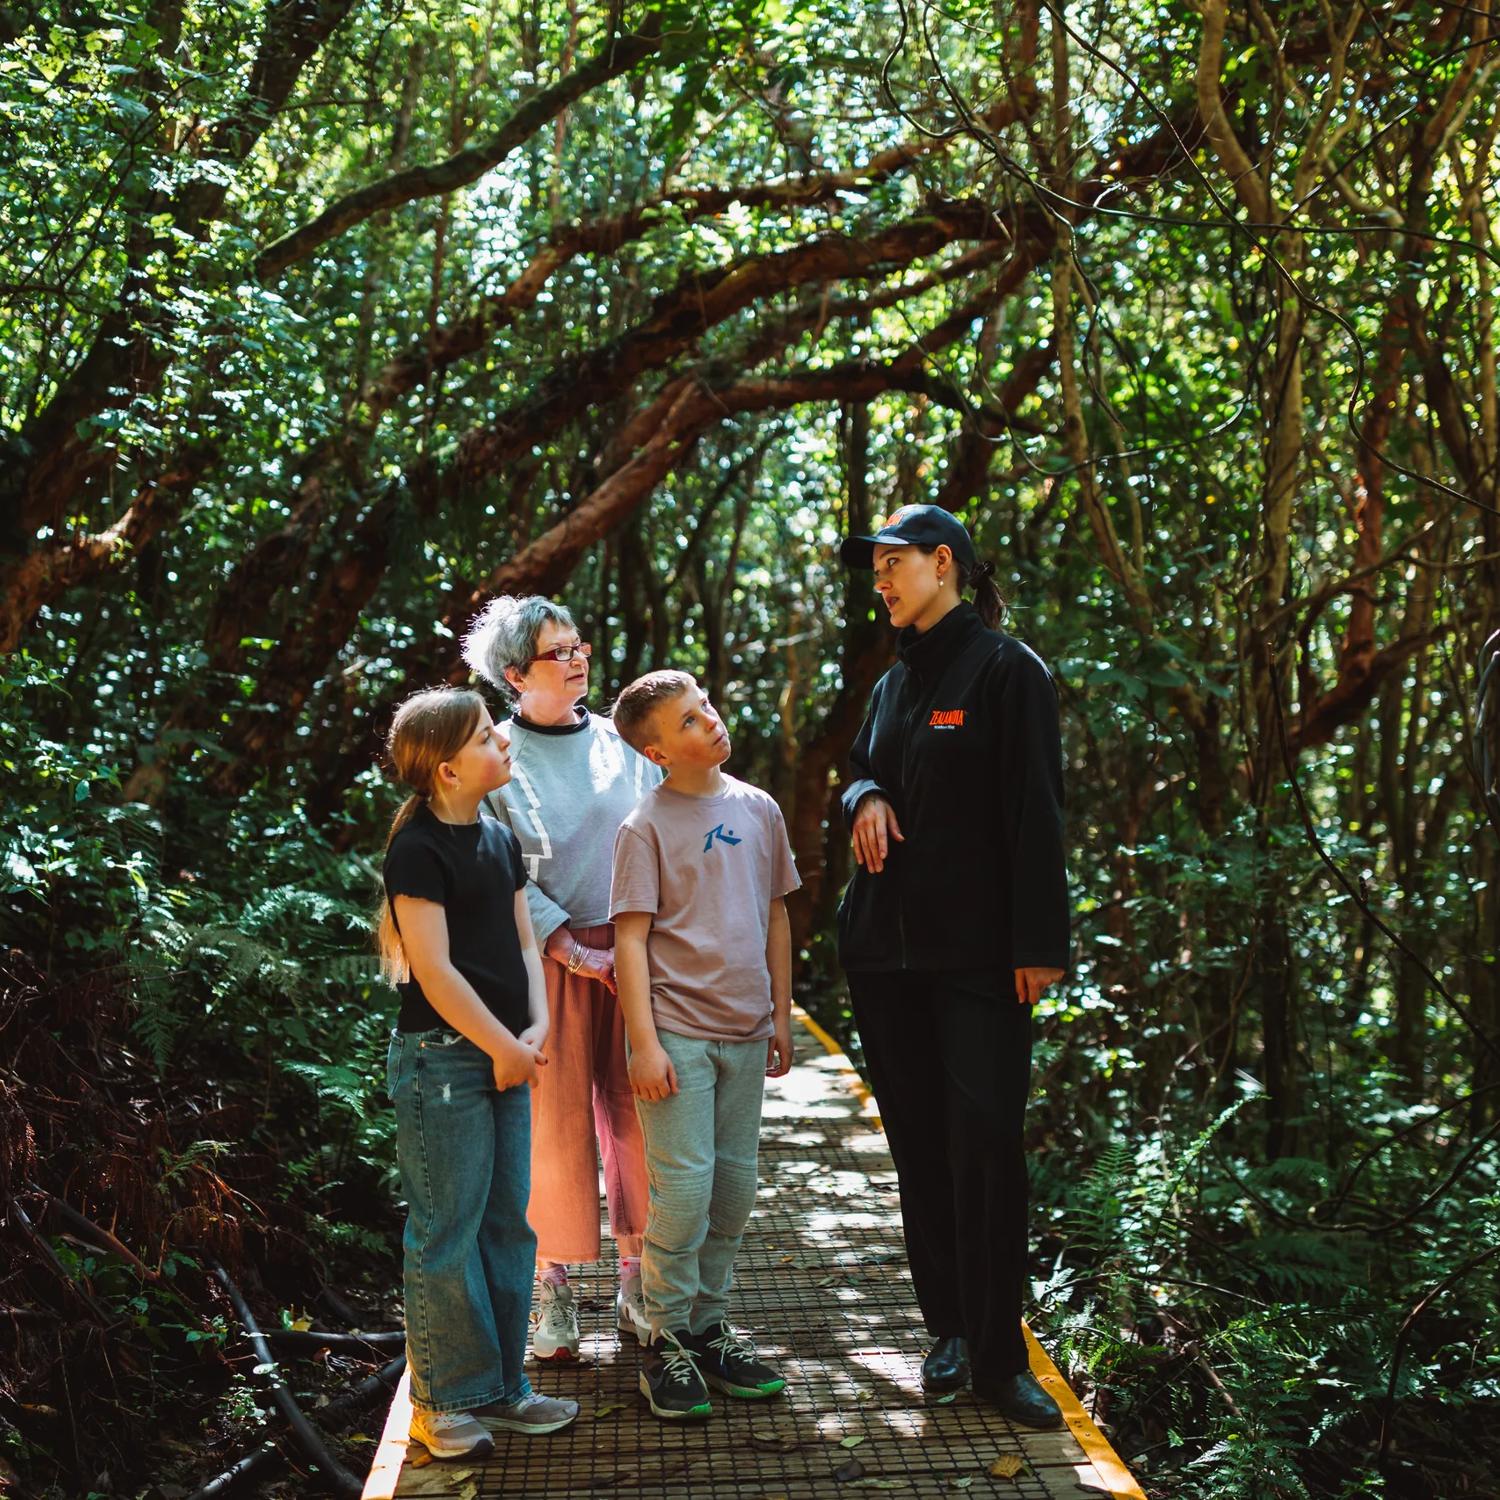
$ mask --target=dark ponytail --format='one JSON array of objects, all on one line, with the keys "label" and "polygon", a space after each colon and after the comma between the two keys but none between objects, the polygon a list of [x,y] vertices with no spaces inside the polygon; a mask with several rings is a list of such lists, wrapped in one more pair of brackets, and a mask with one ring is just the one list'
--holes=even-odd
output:
[{"label": "dark ponytail", "polygon": [[999,629],[1007,608],[1006,602],[992,579],[996,565],[991,561],[986,560],[971,566],[959,565],[961,591],[967,591],[972,587],[974,606],[983,624],[990,629]]}]

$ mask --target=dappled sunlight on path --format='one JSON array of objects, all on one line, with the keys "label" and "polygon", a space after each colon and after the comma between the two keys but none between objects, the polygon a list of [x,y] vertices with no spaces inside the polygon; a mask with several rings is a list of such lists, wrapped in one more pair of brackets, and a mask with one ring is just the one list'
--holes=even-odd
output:
[{"label": "dappled sunlight on path", "polygon": [[1033,1368],[1065,1406],[1070,1429],[1041,1435],[1016,1428],[965,1392],[941,1405],[925,1398],[918,1379],[925,1339],[905,1263],[895,1176],[872,1103],[856,1094],[843,1056],[824,1051],[810,1030],[797,1037],[802,1056],[787,1078],[768,1083],[762,1140],[760,1193],[737,1271],[735,1319],[787,1376],[788,1392],[767,1402],[734,1402],[716,1395],[713,1418],[682,1428],[654,1420],[636,1390],[638,1351],[621,1347],[613,1330],[613,1264],[590,1268],[578,1281],[583,1341],[579,1365],[547,1365],[532,1377],[545,1393],[578,1398],[584,1411],[574,1428],[550,1438],[501,1437],[489,1462],[414,1465],[406,1456],[406,1386],[397,1396],[365,1500],[396,1495],[475,1500],[482,1496],[569,1497],[608,1493],[665,1500],[803,1500],[876,1491],[912,1496],[1003,1496],[1018,1500],[1064,1500],[1141,1494],[1034,1343]]}]

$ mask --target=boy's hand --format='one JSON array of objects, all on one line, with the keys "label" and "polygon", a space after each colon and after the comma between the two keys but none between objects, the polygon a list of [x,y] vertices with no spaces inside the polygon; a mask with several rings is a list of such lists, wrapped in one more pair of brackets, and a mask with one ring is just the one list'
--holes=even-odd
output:
[{"label": "boy's hand", "polygon": [[892,805],[886,798],[877,793],[869,793],[860,802],[850,830],[855,860],[870,873],[880,873],[883,869],[891,842],[904,842]]},{"label": "boy's hand", "polygon": [[492,1056],[495,1089],[502,1092],[525,1083],[535,1087],[537,1083],[537,1067],[546,1065],[548,1060],[538,1049],[518,1040],[510,1047]]},{"label": "boy's hand", "polygon": [[1064,977],[1064,971],[1059,969],[1028,967],[1015,969],[1015,978],[1017,999],[1020,1004],[1036,1005],[1046,989]]},{"label": "boy's hand", "polygon": [[775,1028],[773,1036],[768,1041],[766,1076],[775,1078],[784,1076],[790,1071],[794,1058],[794,1049],[791,1034],[790,1022],[777,1020],[774,1024]]},{"label": "boy's hand", "polygon": [[678,1091],[675,1069],[665,1050],[657,1043],[654,1047],[632,1049],[628,1066],[628,1073],[633,1092],[637,1098],[649,1101],[663,1100]]}]

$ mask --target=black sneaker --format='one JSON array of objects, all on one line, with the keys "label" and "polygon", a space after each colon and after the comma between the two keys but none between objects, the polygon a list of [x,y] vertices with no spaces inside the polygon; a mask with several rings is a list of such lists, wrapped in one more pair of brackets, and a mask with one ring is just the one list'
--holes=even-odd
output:
[{"label": "black sneaker", "polygon": [[705,1332],[691,1336],[691,1346],[707,1384],[716,1390],[740,1399],[755,1400],[767,1398],[784,1390],[786,1381],[774,1368],[758,1360],[754,1344],[724,1321]]},{"label": "black sneaker", "polygon": [[639,1390],[647,1400],[654,1415],[665,1420],[692,1420],[709,1417],[713,1410],[703,1376],[700,1372],[694,1350],[688,1344],[689,1335],[685,1330],[678,1334],[665,1332],[653,1339],[646,1349],[639,1381]]}]

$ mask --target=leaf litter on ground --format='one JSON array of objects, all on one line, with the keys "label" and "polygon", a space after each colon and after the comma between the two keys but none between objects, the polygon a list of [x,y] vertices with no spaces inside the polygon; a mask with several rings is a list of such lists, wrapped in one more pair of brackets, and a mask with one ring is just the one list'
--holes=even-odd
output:
[{"label": "leaf litter on ground", "polygon": [[781,1452],[790,1451],[798,1447],[798,1441],[794,1436],[769,1428],[751,1428],[749,1439],[752,1446],[764,1450]]}]

